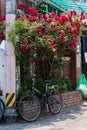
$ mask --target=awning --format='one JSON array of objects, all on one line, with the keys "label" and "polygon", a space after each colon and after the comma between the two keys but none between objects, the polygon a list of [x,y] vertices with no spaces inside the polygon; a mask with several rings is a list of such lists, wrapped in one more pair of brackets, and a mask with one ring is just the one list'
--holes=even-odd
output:
[{"label": "awning", "polygon": [[60,11],[64,11],[68,10],[68,11],[72,10],[76,10],[78,12],[84,11],[85,14],[87,14],[87,2],[75,2],[74,0],[70,1],[72,0],[47,0],[46,4],[47,3],[50,4],[56,8],[62,10]]}]

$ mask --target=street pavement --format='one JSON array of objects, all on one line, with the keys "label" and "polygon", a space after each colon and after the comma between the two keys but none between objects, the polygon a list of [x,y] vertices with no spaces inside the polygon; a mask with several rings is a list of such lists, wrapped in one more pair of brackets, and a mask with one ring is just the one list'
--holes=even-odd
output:
[{"label": "street pavement", "polygon": [[58,115],[53,115],[49,113],[42,115],[38,118],[39,119],[33,122],[26,122],[22,120],[20,120],[16,123],[7,124],[6,122],[1,122],[0,125],[0,130],[87,130],[87,101],[84,101],[82,105],[78,106],[76,106],[68,108],[62,110],[61,113],[57,114]]}]

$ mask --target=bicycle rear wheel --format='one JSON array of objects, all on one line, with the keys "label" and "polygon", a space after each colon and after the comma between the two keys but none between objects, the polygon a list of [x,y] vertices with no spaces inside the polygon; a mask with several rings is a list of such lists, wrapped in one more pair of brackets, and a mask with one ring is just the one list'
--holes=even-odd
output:
[{"label": "bicycle rear wheel", "polygon": [[2,100],[1,98],[0,100],[0,121],[2,119],[5,109],[5,105],[3,101]]},{"label": "bicycle rear wheel", "polygon": [[25,95],[21,97],[18,104],[19,112],[20,115],[24,120],[29,122],[34,121],[39,117],[41,110],[41,108],[39,100],[36,96],[32,97],[29,95]]},{"label": "bicycle rear wheel", "polygon": [[57,114],[61,111],[62,107],[62,102],[61,95],[58,89],[56,87],[50,91],[50,96],[48,98],[48,103],[49,111],[53,114]]}]

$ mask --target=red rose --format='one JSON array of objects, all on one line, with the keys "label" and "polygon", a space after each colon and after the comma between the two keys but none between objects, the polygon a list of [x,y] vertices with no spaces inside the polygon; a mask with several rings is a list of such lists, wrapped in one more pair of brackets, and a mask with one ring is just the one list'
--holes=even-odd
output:
[{"label": "red rose", "polygon": [[37,62],[37,60],[35,56],[32,60],[32,62]]},{"label": "red rose", "polygon": [[70,22],[71,26],[74,26],[76,24],[73,22],[74,21]]},{"label": "red rose", "polygon": [[60,32],[61,36],[65,36],[65,32],[62,30],[60,30],[59,34]]},{"label": "red rose", "polygon": [[52,47],[55,53],[56,52],[58,51],[58,45],[56,44],[55,43]]},{"label": "red rose", "polygon": [[37,14],[35,8],[31,7],[29,7],[26,12],[27,13],[28,13],[34,16]]},{"label": "red rose", "polygon": [[78,35],[78,32],[77,27],[73,27],[75,28],[72,28],[71,33],[74,34]]},{"label": "red rose", "polygon": [[74,37],[71,39],[72,43],[76,43],[77,42],[77,38],[75,37]]},{"label": "red rose", "polygon": [[51,52],[49,51],[48,50],[47,55],[51,55]]},{"label": "red rose", "polygon": [[49,18],[45,19],[45,22],[51,23],[52,22],[52,18]]},{"label": "red rose", "polygon": [[63,42],[64,43],[68,42],[64,39]]},{"label": "red rose", "polygon": [[71,48],[75,47],[75,43],[71,43],[70,45],[69,43],[69,48]]},{"label": "red rose", "polygon": [[28,45],[22,45],[22,49],[27,51],[29,49]]},{"label": "red rose", "polygon": [[56,21],[60,21],[60,17],[59,16],[55,14],[54,18],[55,18]]},{"label": "red rose", "polygon": [[51,29],[47,32],[52,33],[54,31]]},{"label": "red rose", "polygon": [[85,16],[84,11],[82,11],[80,15],[80,20],[82,20],[86,19]]},{"label": "red rose", "polygon": [[56,27],[56,31],[60,31],[62,29],[60,27]]},{"label": "red rose", "polygon": [[68,32],[71,32],[72,29],[70,25],[66,25],[66,28]]},{"label": "red rose", "polygon": [[5,37],[6,36],[2,33],[1,35],[0,33],[0,39],[4,39]]},{"label": "red rose", "polygon": [[76,15],[78,13],[74,10],[71,10],[70,13],[72,15]]},{"label": "red rose", "polygon": [[58,40],[60,41],[64,39],[64,36],[60,36],[62,35],[58,36]]},{"label": "red rose", "polygon": [[48,38],[48,36],[44,36],[41,38],[46,39]]},{"label": "red rose", "polygon": [[5,15],[4,17],[2,17],[1,16],[0,21],[5,21],[6,19]]},{"label": "red rose", "polygon": [[28,43],[28,39],[27,41],[26,39],[22,41],[24,43],[22,44],[27,44]]},{"label": "red rose", "polygon": [[63,23],[68,21],[68,17],[64,15],[61,16]]},{"label": "red rose", "polygon": [[55,24],[51,24],[51,27],[54,28],[55,26]]},{"label": "red rose", "polygon": [[32,49],[36,51],[38,49],[35,47]]},{"label": "red rose", "polygon": [[30,35],[26,37],[29,39],[32,37]]},{"label": "red rose", "polygon": [[55,38],[50,38],[50,43],[53,44],[56,42]]},{"label": "red rose", "polygon": [[50,17],[54,17],[55,16],[55,12],[53,10],[52,13],[49,14]]},{"label": "red rose", "polygon": [[26,4],[21,3],[17,5],[17,8],[20,9],[24,9],[26,6]]},{"label": "red rose", "polygon": [[42,34],[42,29],[41,28],[37,28],[36,31],[38,34]]},{"label": "red rose", "polygon": [[72,17],[70,13],[67,14],[69,20],[71,20]]},{"label": "red rose", "polygon": [[44,20],[48,19],[47,18],[47,16],[45,15],[43,15]]}]

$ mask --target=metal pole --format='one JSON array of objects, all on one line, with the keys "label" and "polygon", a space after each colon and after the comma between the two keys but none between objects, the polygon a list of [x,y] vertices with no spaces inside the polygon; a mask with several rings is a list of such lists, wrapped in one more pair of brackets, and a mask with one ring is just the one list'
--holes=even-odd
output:
[{"label": "metal pole", "polygon": [[48,16],[48,4],[46,4],[46,13]]}]

